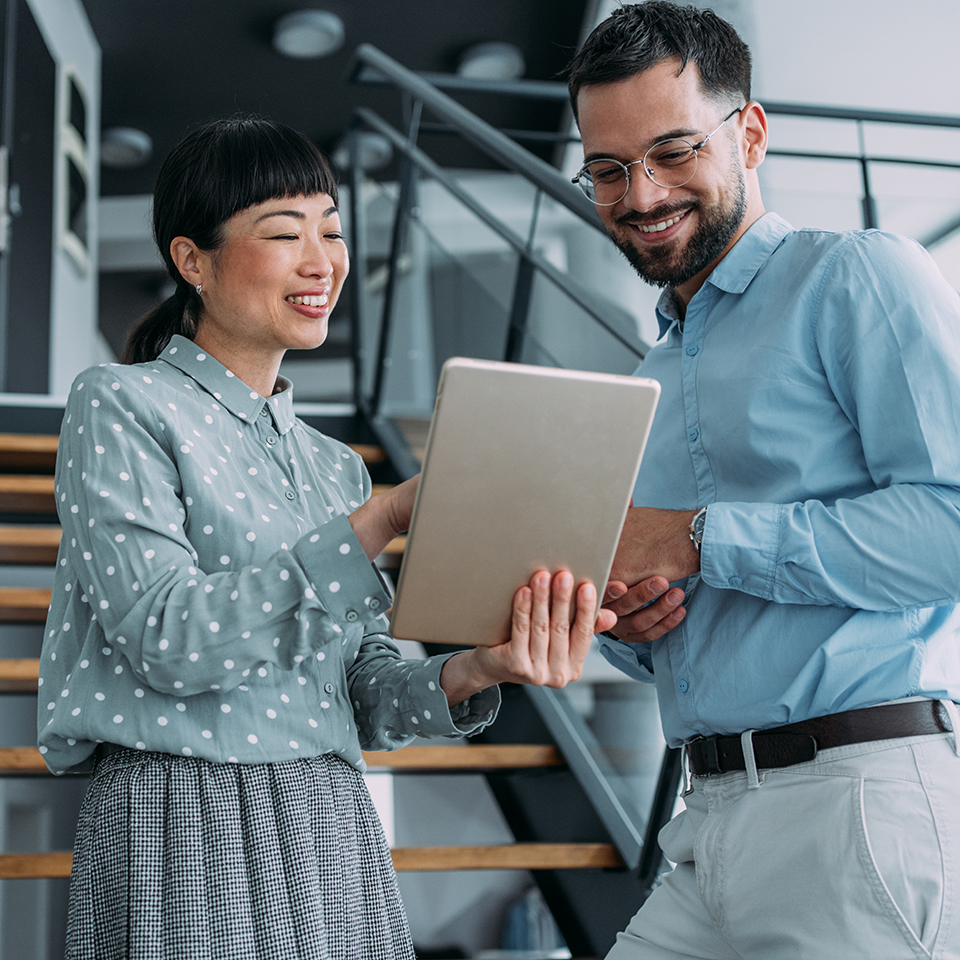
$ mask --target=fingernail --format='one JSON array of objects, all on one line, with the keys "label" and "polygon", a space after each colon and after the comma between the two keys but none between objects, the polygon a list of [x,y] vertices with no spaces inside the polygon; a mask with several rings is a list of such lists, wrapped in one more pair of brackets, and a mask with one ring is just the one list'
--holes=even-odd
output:
[{"label": "fingernail", "polygon": [[667,592],[666,597],[667,603],[674,606],[680,604],[684,597],[683,591],[678,588],[676,588]]},{"label": "fingernail", "polygon": [[656,596],[658,596],[668,589],[669,583],[664,579],[660,578],[656,578],[651,582],[650,587]]},{"label": "fingernail", "polygon": [[596,597],[596,591],[594,586],[590,581],[582,585],[582,599],[586,602],[591,603],[595,601]]},{"label": "fingernail", "polygon": [[561,589],[568,589],[572,587],[573,580],[571,572],[563,570],[556,575],[555,582],[555,586]]}]

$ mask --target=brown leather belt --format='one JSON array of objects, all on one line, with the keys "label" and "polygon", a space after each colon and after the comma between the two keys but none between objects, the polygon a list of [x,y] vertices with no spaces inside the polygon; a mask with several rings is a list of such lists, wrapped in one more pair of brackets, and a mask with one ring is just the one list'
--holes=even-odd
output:
[{"label": "brown leather belt", "polygon": [[[787,766],[812,760],[819,750],[859,743],[949,732],[951,728],[941,716],[942,708],[938,700],[926,700],[891,704],[833,714],[756,732],[751,736],[757,768],[769,768]],[[685,745],[691,772],[698,776],[746,770],[740,736],[718,736],[709,738],[698,738]]]}]

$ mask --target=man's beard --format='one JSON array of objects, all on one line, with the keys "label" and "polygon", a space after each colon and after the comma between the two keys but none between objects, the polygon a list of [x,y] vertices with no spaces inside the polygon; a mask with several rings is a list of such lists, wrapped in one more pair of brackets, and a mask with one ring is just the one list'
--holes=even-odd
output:
[{"label": "man's beard", "polygon": [[625,215],[617,220],[617,233],[610,232],[611,238],[642,279],[653,285],[676,287],[687,282],[719,258],[744,219],[747,204],[744,177],[738,165],[734,165],[737,179],[731,201],[725,205],[721,200],[707,209],[698,203],[691,208],[678,203],[673,210],[667,204],[656,212],[655,218],[659,221],[691,209],[697,211],[699,220],[695,233],[683,248],[670,244],[645,246],[641,250],[632,240],[627,225],[636,219],[636,214]]}]

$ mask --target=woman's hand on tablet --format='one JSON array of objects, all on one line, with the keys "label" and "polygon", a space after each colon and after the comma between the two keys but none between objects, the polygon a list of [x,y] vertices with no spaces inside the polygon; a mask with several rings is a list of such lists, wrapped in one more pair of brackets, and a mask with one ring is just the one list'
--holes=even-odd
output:
[{"label": "woman's hand on tablet", "polygon": [[368,559],[374,560],[394,537],[408,530],[419,480],[418,475],[381,494],[370,498],[348,516],[349,522]]},{"label": "woman's hand on tablet", "polygon": [[[533,574],[529,583],[518,590],[514,597],[510,641],[494,646],[478,647],[452,657],[444,665],[439,679],[451,706],[499,682],[527,683],[560,688],[580,677],[584,661],[595,633],[609,629],[617,620],[611,610],[598,609],[597,591],[592,583],[584,582],[574,591],[573,575],[567,570],[561,570],[552,577],[545,569]],[[571,614],[575,604],[576,615],[571,624]]]},{"label": "woman's hand on tablet", "polygon": [[664,635],[678,625],[684,618],[686,611],[682,603],[685,596],[683,591],[676,587],[671,588],[665,577],[653,576],[628,589],[624,582],[612,581],[607,584],[604,599],[604,609],[615,613],[618,619],[615,625],[607,631],[627,642],[650,642]]}]

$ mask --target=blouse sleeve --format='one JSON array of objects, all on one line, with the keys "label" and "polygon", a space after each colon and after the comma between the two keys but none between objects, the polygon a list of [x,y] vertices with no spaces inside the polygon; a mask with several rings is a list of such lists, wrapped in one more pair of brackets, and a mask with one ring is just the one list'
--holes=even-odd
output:
[{"label": "blouse sleeve", "polygon": [[56,492],[63,530],[60,563],[76,569],[82,605],[66,607],[99,622],[109,643],[128,660],[139,680],[158,691],[180,695],[235,688],[252,668],[269,662],[287,670],[325,644],[340,644],[345,625],[372,625],[389,601],[344,515],[311,530],[290,548],[273,552],[261,566],[211,573],[197,567],[197,554],[184,529],[187,508],[171,446],[184,441],[167,435],[149,402],[108,368],[93,368],[75,384],[66,408],[57,465]]}]

